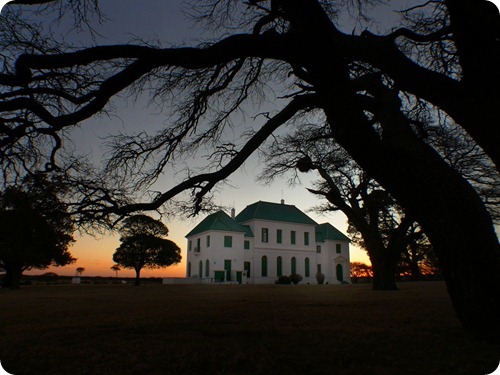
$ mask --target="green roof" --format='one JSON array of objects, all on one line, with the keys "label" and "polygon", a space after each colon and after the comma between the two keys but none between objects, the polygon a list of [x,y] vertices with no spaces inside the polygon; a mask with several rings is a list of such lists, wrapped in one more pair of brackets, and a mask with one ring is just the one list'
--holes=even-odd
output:
[{"label": "green roof", "polygon": [[324,223],[316,226],[316,242],[323,242],[327,240],[350,241],[350,239],[329,223]]},{"label": "green roof", "polygon": [[250,228],[247,226],[239,224],[223,211],[220,211],[215,213],[208,216],[186,235],[186,237],[190,237],[197,234],[208,231],[212,230],[225,231],[240,232],[244,232],[246,237],[253,237],[253,234]]},{"label": "green roof", "polygon": [[282,204],[259,201],[246,207],[241,213],[236,216],[235,220],[239,223],[244,223],[253,219],[257,219],[277,221],[304,224],[317,225],[317,223],[299,209],[293,205]]}]

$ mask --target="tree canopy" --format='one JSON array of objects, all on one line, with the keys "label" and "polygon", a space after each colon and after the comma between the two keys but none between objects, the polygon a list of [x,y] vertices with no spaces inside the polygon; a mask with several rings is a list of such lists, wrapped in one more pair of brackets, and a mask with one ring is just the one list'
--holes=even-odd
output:
[{"label": "tree canopy", "polygon": [[25,179],[23,186],[11,186],[0,193],[0,267],[6,271],[3,286],[7,287],[18,288],[22,272],[33,268],[44,269],[52,265],[57,266],[62,266],[70,264],[76,260],[68,250],[69,245],[74,241],[73,237],[74,225],[66,210],[66,205],[61,201],[57,191],[57,187],[41,176],[33,176]]},{"label": "tree canopy", "polygon": [[[62,171],[72,189],[73,212],[81,222],[91,220],[112,222],[136,211],[162,209],[184,192],[190,192],[192,213],[200,212],[214,187],[233,173],[273,135],[277,139],[291,122],[329,126],[331,137],[421,225],[436,251],[453,304],[464,327],[482,337],[500,338],[500,310],[495,302],[500,294],[500,250],[491,215],[477,189],[433,143],[426,142],[433,119],[448,116],[448,127],[462,131],[485,153],[498,179],[500,130],[497,113],[500,103],[500,70],[499,12],[492,3],[482,0],[457,0],[415,1],[405,9],[399,9],[400,25],[394,29],[377,31],[367,20],[378,18],[373,6],[381,1],[321,0],[209,0],[189,5],[190,15],[207,27],[200,43],[185,46],[139,41],[117,45],[91,45],[79,47],[57,41],[41,32],[21,14],[23,0],[7,7],[12,20],[2,19],[4,65],[0,74],[0,159],[6,178],[27,170]],[[65,133],[94,116],[109,113],[114,99],[120,96],[132,99],[147,92],[154,103],[171,115],[164,127],[155,133],[124,134],[111,141],[110,158],[99,172],[72,157]],[[148,190],[178,159],[184,162],[203,150],[208,150],[207,164],[196,170],[186,166],[174,186],[153,192]],[[73,9],[78,27],[88,25],[88,17],[80,17],[93,1],[82,1]],[[342,10],[347,8],[359,21],[346,30]],[[260,113],[256,102],[272,102],[273,110]],[[251,126],[239,122],[241,111],[251,111],[245,117],[254,119]],[[46,11],[48,6],[66,3],[46,0],[39,11]],[[230,128],[235,136],[226,137]]]},{"label": "tree canopy", "polygon": [[180,248],[173,242],[165,238],[168,234],[168,229],[162,222],[145,215],[134,215],[125,220],[120,229],[120,244],[113,256],[113,260],[118,265],[127,268],[134,269],[136,272],[135,286],[140,284],[140,272],[142,268],[148,268],[152,269],[165,267],[179,263],[181,259]]}]

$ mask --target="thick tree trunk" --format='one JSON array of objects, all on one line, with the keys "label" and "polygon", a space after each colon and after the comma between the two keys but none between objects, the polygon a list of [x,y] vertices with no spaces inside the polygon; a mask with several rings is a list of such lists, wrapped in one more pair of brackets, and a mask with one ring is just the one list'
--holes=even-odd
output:
[{"label": "thick tree trunk", "polygon": [[[364,212],[359,210],[359,206],[355,209],[347,204],[344,200],[337,186],[333,182],[329,183],[330,191],[324,196],[328,201],[340,209],[348,218],[360,233],[364,243],[364,247],[368,254],[372,265],[373,279],[373,290],[397,290],[395,275],[396,266],[400,259],[404,248],[399,248],[396,254],[392,253],[391,249],[394,249],[396,245],[392,244],[387,249],[384,245],[384,242],[380,234],[380,228],[376,224],[368,222]],[[323,169],[317,168],[325,180],[329,179],[327,172]],[[375,216],[379,214],[378,210],[371,213]],[[400,246],[404,246],[404,242],[400,241]]]},{"label": "thick tree trunk", "polygon": [[377,141],[364,143],[362,138],[346,133],[339,136],[341,143],[356,160],[363,167],[383,185],[419,222],[428,236],[436,252],[454,307],[463,326],[470,332],[480,337],[498,340],[500,336],[500,310],[498,302],[500,295],[500,250],[489,214],[474,189],[427,146],[402,138],[396,143],[384,145]]},{"label": "thick tree trunk", "polygon": [[[428,236],[436,252],[453,304],[464,327],[470,332],[485,338],[500,339],[500,310],[498,302],[500,295],[500,250],[489,214],[473,188],[429,149],[422,145],[413,144],[394,149],[382,148],[372,154],[370,160],[365,158],[366,150],[360,149],[359,138],[355,142],[348,140],[344,144],[359,163],[387,189],[419,222]],[[388,156],[392,154],[391,160],[378,157],[380,151]]]},{"label": "thick tree trunk", "polygon": [[393,261],[392,257],[387,254],[380,259],[375,259],[378,257],[369,257],[372,264],[373,278],[373,290],[380,291],[399,290],[396,284],[396,268],[397,262]]},{"label": "thick tree trunk", "polygon": [[378,291],[387,290],[398,290],[396,283],[396,267],[400,259],[401,251],[394,254],[392,246],[385,247],[381,238],[370,230],[361,226],[361,230],[358,228],[363,238],[364,243],[372,265],[373,279],[372,283],[373,289]]},{"label": "thick tree trunk", "polygon": [[417,261],[413,259],[411,259],[409,260],[409,264],[411,275],[411,281],[421,281],[422,279],[422,273],[420,269]]},{"label": "thick tree trunk", "polygon": [[135,269],[136,273],[136,277],[135,279],[134,286],[140,286],[140,273],[141,269],[139,268],[137,268]]},{"label": "thick tree trunk", "polygon": [[[498,339],[500,334],[500,312],[498,301],[500,297],[500,262],[499,258],[500,250],[490,217],[483,204],[470,186],[456,177],[447,176],[446,166],[434,164],[426,168],[427,172],[417,170],[415,165],[401,165],[393,174],[381,167],[377,172],[378,179],[398,200],[406,208],[412,212],[427,234],[436,252],[453,304],[462,323],[466,329],[479,335]],[[401,187],[400,176],[413,183]],[[422,163],[425,158],[422,154],[418,161]]]},{"label": "thick tree trunk", "polygon": [[10,288],[12,284],[12,276],[13,278],[12,272],[10,267],[6,267],[5,270],[5,274],[2,285],[3,288]]},{"label": "thick tree trunk", "polygon": [[461,103],[451,104],[448,112],[478,143],[494,162],[500,172],[500,129],[498,117],[498,109],[500,105],[499,89],[500,85],[500,37],[500,18],[498,10],[493,2],[472,0],[446,0],[445,3],[448,8],[453,35],[462,72],[460,84],[467,97],[468,105]]},{"label": "thick tree trunk", "polygon": [[500,249],[490,215],[474,189],[431,148],[415,135],[400,109],[401,104],[396,92],[391,92],[376,84],[372,89],[376,100],[374,110],[381,129],[374,129],[363,112],[364,108],[358,104],[356,94],[351,87],[348,71],[343,61],[323,57],[317,57],[308,69],[321,97],[321,103],[336,139],[366,171],[391,193],[402,206],[422,226],[437,254],[453,305],[464,328],[476,336],[498,341],[500,337]]},{"label": "thick tree trunk", "polygon": [[22,274],[22,269],[21,267],[17,267],[7,266],[5,270],[5,275],[3,284],[3,288],[18,289],[20,288],[20,282]]}]

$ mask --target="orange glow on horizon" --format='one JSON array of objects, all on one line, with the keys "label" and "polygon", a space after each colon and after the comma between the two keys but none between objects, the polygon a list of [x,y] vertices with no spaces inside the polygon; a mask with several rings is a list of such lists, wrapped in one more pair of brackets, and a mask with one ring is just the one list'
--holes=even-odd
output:
[{"label": "orange glow on horizon", "polygon": [[[40,275],[50,271],[62,276],[74,276],[78,267],[86,268],[82,275],[83,276],[115,277],[116,273],[110,268],[115,264],[112,260],[112,256],[115,250],[119,245],[118,239],[115,236],[111,235],[108,237],[98,239],[88,236],[79,238],[70,251],[77,260],[76,262],[70,265],[62,267],[50,267],[44,270],[33,270],[25,272],[25,274],[32,275]],[[186,250],[185,241],[181,242],[175,241],[181,249],[182,261],[178,264],[164,268],[156,269],[147,269],[145,268],[141,270],[141,278],[156,277],[185,277],[186,273]],[[371,266],[369,258],[364,250],[351,246],[351,252],[350,257],[351,262],[361,262]],[[118,273],[118,278],[123,277],[135,277],[135,271],[132,269],[122,269]]]}]

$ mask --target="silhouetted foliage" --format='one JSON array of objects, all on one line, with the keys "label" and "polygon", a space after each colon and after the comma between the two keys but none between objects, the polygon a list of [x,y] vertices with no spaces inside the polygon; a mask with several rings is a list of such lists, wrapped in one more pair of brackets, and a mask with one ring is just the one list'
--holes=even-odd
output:
[{"label": "silhouetted foliage", "polygon": [[303,278],[300,274],[298,274],[294,273],[296,274],[291,274],[289,277],[290,281],[295,285],[299,283]]},{"label": "silhouetted foliage", "polygon": [[73,236],[74,226],[67,212],[66,206],[59,198],[60,193],[56,184],[47,180],[43,175],[36,175],[25,178],[21,186],[10,186],[0,193],[0,267],[6,270],[3,287],[18,288],[22,272],[33,268],[44,269],[52,265],[59,266],[67,265],[75,261],[68,249],[69,245],[74,241]]},{"label": "silhouetted foliage", "polygon": [[266,168],[261,176],[264,181],[271,181],[285,174],[292,175],[290,182],[294,183],[298,177],[296,170],[303,172],[316,171],[319,178],[308,191],[316,195],[326,202],[314,208],[315,212],[324,213],[340,211],[346,215],[349,224],[348,233],[353,244],[366,250],[373,266],[373,286],[375,290],[396,290],[396,267],[408,244],[406,234],[414,222],[385,190],[364,172],[340,146],[335,143],[331,134],[326,127],[302,126],[300,130],[272,144],[266,152]]},{"label": "silhouetted foliage", "polygon": [[[500,250],[491,215],[475,188],[425,138],[420,119],[411,115],[417,106],[448,115],[451,127],[463,129],[499,169],[500,161],[498,110],[500,103],[500,46],[498,9],[488,1],[469,0],[415,1],[407,10],[399,10],[401,25],[378,33],[367,20],[377,17],[371,6],[382,1],[270,0],[209,0],[192,3],[189,13],[206,26],[202,42],[189,48],[139,42],[108,46],[90,44],[77,49],[43,35],[19,13],[23,5],[7,5],[2,14],[3,65],[0,75],[0,162],[7,178],[24,171],[64,169],[73,189],[73,211],[81,222],[93,220],[110,224],[134,212],[159,209],[189,191],[192,214],[205,208],[204,198],[246,161],[276,131],[292,121],[327,126],[336,142],[421,225],[435,250],[456,311],[464,327],[472,333],[497,340],[500,335],[500,307],[493,303],[500,294]],[[134,98],[148,92],[170,120],[155,134],[132,132],[112,140],[111,156],[103,171],[94,171],[71,155],[64,134],[77,124],[110,110],[116,96]],[[209,150],[208,162],[197,170],[186,167],[169,190],[145,194],[175,160],[185,161],[200,150]],[[245,117],[254,121],[241,127],[239,113],[245,108],[254,112]],[[358,19],[356,25],[345,26],[345,7]],[[258,113],[258,102],[272,103],[273,108],[265,113]],[[76,12],[92,2],[87,1],[68,6]],[[6,20],[4,12],[21,16]],[[224,137],[232,126],[234,138]],[[471,248],[476,256],[471,263]]]},{"label": "silhouetted foliage", "polygon": [[315,274],[316,278],[316,279],[319,285],[325,284],[324,283],[325,279],[325,275],[323,273],[319,272]]},{"label": "silhouetted foliage", "polygon": [[360,281],[369,282],[371,282],[373,275],[372,267],[362,262],[351,262],[350,265],[350,276],[352,283],[356,283]]},{"label": "silhouetted foliage", "polygon": [[121,244],[116,250],[113,256],[113,260],[118,265],[127,268],[134,269],[136,273],[135,285],[140,285],[140,272],[142,268],[148,268],[152,269],[166,267],[181,261],[180,249],[174,242],[165,238],[168,234],[168,229],[162,222],[145,215],[135,215],[126,219],[120,229],[121,238],[120,239]]},{"label": "silhouetted foliage", "polygon": [[122,270],[121,269],[118,264],[115,264],[109,268],[115,272],[115,277],[118,277],[118,271]]},{"label": "silhouetted foliage", "polygon": [[281,276],[279,276],[277,280],[276,279],[275,284],[282,285],[288,285],[292,283],[292,282],[289,276],[283,275]]}]

